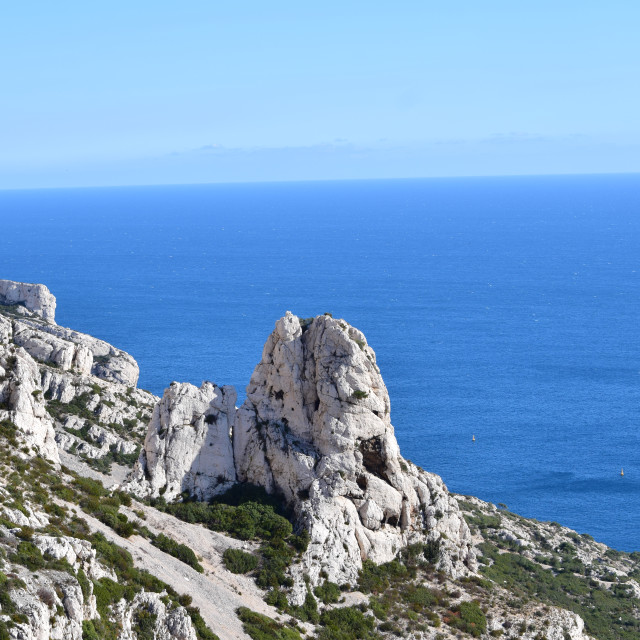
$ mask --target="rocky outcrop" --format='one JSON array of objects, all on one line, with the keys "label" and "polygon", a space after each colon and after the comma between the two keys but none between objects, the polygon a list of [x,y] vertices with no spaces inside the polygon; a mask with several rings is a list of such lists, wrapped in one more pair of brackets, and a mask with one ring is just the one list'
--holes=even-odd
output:
[{"label": "rocky outcrop", "polygon": [[55,435],[51,418],[46,410],[44,397],[40,382],[40,376],[37,364],[25,350],[12,344],[4,346],[0,345],[0,421],[5,420],[16,427],[16,434],[19,438],[19,444],[53,462],[59,462],[58,450],[55,441]]},{"label": "rocky outcrop", "polygon": [[139,368],[133,357],[105,342],[85,334],[55,325],[48,325],[34,319],[15,319],[13,323],[13,341],[23,347],[38,361],[51,364],[65,371],[72,371],[84,375],[93,375],[104,380],[135,387],[139,376]]},{"label": "rocky outcrop", "polygon": [[48,322],[55,324],[55,319],[56,299],[45,285],[41,284],[20,283],[8,280],[0,280],[0,304],[7,305],[20,305]]},{"label": "rocky outcrop", "polygon": [[0,305],[5,305],[4,311],[8,316],[0,316],[0,344],[11,342],[23,347],[37,362],[50,364],[65,371],[72,371],[84,375],[93,375],[104,380],[135,387],[139,376],[139,368],[134,359],[128,354],[103,341],[82,333],[56,325],[54,319],[56,303],[55,298],[44,285],[29,284],[0,280]]},{"label": "rocky outcrop", "polygon": [[[308,529],[311,541],[301,567],[315,585],[321,581],[321,574],[337,584],[354,583],[365,558],[378,563],[391,560],[402,547],[413,542],[433,541],[440,544],[439,567],[454,577],[462,575],[475,565],[470,533],[456,503],[438,476],[421,471],[401,457],[390,419],[390,401],[373,352],[360,331],[327,315],[305,322],[288,312],[276,325],[263,350],[262,359],[254,371],[234,428],[234,452],[238,479],[265,487],[270,492],[280,493],[295,510],[299,523]],[[302,587],[297,599],[305,596]]]},{"label": "rocky outcrop", "polygon": [[174,382],[165,392],[163,398],[155,407],[140,458],[126,488],[142,496],[163,496],[170,501],[185,492],[201,500],[206,500],[230,487],[236,480],[230,433],[235,416],[236,393],[234,387],[226,386],[221,388],[209,382],[205,382],[198,388],[188,383],[180,384]]},{"label": "rocky outcrop", "polygon": [[[113,461],[130,466],[136,457],[144,438],[152,407],[159,400],[153,394],[136,388],[139,372],[138,365],[130,355],[99,339],[57,325],[52,321],[55,300],[44,286],[0,281],[3,285],[0,300],[0,419],[16,426],[20,448],[27,447],[32,454],[40,454],[52,461],[58,462],[58,446],[88,461],[104,459],[97,467],[104,471]],[[50,309],[40,317],[35,311]]]},{"label": "rocky outcrop", "polygon": [[152,620],[151,636],[156,640],[197,640],[198,637],[188,614],[183,607],[170,607],[165,604],[166,598],[162,594],[143,592],[136,595],[131,603],[121,600],[115,608],[115,617],[122,620],[122,631],[119,637],[126,638],[140,638],[140,630],[137,626],[137,616],[143,611],[146,620]]},{"label": "rocky outcrop", "polygon": [[401,457],[390,419],[390,401],[372,350],[359,330],[325,315],[305,322],[289,313],[277,322],[247,389],[247,401],[236,411],[234,389],[205,383],[199,389],[189,384],[173,383],[155,409],[141,456],[125,487],[141,496],[163,496],[170,500],[185,492],[204,500],[227,488],[236,480],[264,487],[269,493],[279,494],[295,513],[298,527],[308,529],[311,542],[297,571],[293,600],[299,602],[305,595],[304,573],[315,586],[324,577],[339,584],[354,583],[365,558],[378,563],[392,560],[401,548],[413,542],[431,542],[440,549],[438,567],[453,577],[463,575],[475,566],[469,531],[457,505],[438,476],[424,472]]}]

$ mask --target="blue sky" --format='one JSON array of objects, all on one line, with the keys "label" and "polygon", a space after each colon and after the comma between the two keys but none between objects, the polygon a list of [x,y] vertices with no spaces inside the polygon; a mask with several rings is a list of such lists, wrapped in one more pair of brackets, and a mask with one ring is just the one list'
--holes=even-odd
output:
[{"label": "blue sky", "polygon": [[383,2],[239,2],[138,0],[134,3],[26,2],[4,4],[0,24],[0,188],[240,181],[640,171],[640,2],[612,0],[519,1],[470,0]]}]

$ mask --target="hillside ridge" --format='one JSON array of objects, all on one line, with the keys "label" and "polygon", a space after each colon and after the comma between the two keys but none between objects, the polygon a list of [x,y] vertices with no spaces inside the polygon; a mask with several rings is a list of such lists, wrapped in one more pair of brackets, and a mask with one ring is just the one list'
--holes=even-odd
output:
[{"label": "hillside ridge", "polygon": [[[0,545],[4,550],[0,579],[0,637],[31,638],[199,638],[230,638],[295,638],[314,633],[321,640],[394,637],[431,640],[468,636],[558,640],[637,638],[640,570],[637,554],[622,554],[558,525],[527,520],[472,497],[453,496],[439,478],[402,458],[391,423],[390,400],[373,351],[362,332],[329,314],[301,319],[289,312],[277,321],[248,384],[245,402],[236,408],[236,389],[205,381],[200,387],[174,381],[160,398],[137,387],[138,365],[130,355],[104,342],[54,324],[55,297],[44,287],[0,280],[0,436],[8,442],[0,466]],[[63,551],[87,543],[82,560]],[[116,561],[118,540],[132,552]],[[47,584],[30,578],[36,569]]]}]

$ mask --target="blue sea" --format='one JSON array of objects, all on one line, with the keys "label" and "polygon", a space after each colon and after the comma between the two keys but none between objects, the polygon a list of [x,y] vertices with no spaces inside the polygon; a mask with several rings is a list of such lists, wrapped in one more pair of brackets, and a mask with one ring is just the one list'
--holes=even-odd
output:
[{"label": "blue sea", "polygon": [[365,331],[391,395],[391,416],[404,457],[442,476],[451,490],[505,505],[521,515],[560,522],[621,550],[640,550],[640,175],[605,176],[478,178],[8,191],[0,192],[0,278],[46,283],[58,299],[57,322],[100,337],[130,352],[141,365],[140,385],[159,394],[173,380],[237,385],[241,397],[274,322],[288,309],[303,317],[330,312]]}]

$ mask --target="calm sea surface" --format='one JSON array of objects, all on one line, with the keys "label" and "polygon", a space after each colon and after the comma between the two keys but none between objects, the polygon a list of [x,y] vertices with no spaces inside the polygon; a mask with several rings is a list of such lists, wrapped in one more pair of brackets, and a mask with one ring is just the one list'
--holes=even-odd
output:
[{"label": "calm sea surface", "polygon": [[303,317],[330,311],[366,332],[391,395],[393,424],[404,456],[442,476],[451,490],[503,503],[519,514],[559,522],[622,550],[640,550],[640,175],[188,186],[0,192],[0,278],[46,283],[58,299],[57,323],[98,336],[131,353],[141,365],[140,385],[159,394],[173,380],[237,385],[241,397],[274,322],[288,309]]}]

